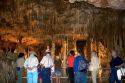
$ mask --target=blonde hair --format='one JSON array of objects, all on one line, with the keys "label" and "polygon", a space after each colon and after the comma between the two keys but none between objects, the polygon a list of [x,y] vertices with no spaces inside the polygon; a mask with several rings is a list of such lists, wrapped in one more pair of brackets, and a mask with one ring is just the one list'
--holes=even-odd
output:
[{"label": "blonde hair", "polygon": [[97,57],[97,52],[96,51],[92,51],[91,56],[92,58],[93,56]]}]

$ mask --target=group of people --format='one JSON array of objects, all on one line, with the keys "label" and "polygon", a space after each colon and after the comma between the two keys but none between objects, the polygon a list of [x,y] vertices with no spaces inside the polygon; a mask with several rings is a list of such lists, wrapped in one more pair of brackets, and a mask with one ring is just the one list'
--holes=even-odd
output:
[{"label": "group of people", "polygon": [[[74,57],[75,54],[74,51],[70,51],[70,56],[68,58],[68,68],[70,83],[87,83],[87,77],[88,75],[87,70],[91,71],[92,83],[97,83],[97,79],[98,71],[100,67],[99,66],[99,59],[97,55],[97,52],[96,51],[92,51],[91,56],[91,62],[90,60],[89,65],[86,59],[84,53],[83,55],[82,51],[78,51],[78,53],[79,53],[77,57]],[[125,66],[123,61],[119,56],[118,52],[116,50],[112,50],[111,52],[111,56],[112,58],[109,64],[110,64],[111,71],[110,69],[109,83],[121,83],[121,78],[122,76],[121,69],[122,67],[122,71],[125,72],[125,70],[124,66]],[[82,61],[83,59],[83,63]]]},{"label": "group of people", "polygon": [[[88,74],[87,70],[88,72],[88,66],[89,66],[84,54],[82,50],[80,49],[78,49],[78,54],[75,58],[75,53],[72,49],[72,51],[70,51],[70,55],[67,60],[68,66],[67,64],[68,68],[68,74],[70,82],[71,83],[87,83],[87,78]],[[96,80],[97,72],[99,68],[99,63],[97,55],[95,51],[93,51],[91,55],[92,55],[90,65],[92,73],[92,81],[93,83],[97,83]]]},{"label": "group of people", "polygon": [[[41,83],[51,83],[51,77],[53,73],[51,72],[55,72],[54,74],[56,75],[57,79],[56,78],[56,83],[59,83],[60,81],[59,77],[61,76],[61,64],[62,62],[58,55],[55,60],[52,58],[51,53],[49,49],[47,49],[45,55],[40,62],[38,61],[37,54],[33,51],[30,52],[30,56],[25,60],[24,58],[24,54],[22,53],[19,54],[19,58],[17,60],[17,74],[18,78],[17,79],[17,83],[22,83],[22,76],[23,66],[27,71],[27,83],[38,83],[38,79],[39,79],[43,82]],[[87,83],[88,69],[91,71],[92,79],[92,83],[97,83],[97,81],[96,79],[98,74],[99,66],[99,59],[96,52],[94,50],[91,54],[91,60],[88,65],[88,61],[87,61],[83,52],[81,49],[78,49],[78,54],[75,58],[75,53],[72,49],[67,59],[68,75],[70,83]],[[110,64],[111,70],[109,79],[109,83],[119,83],[122,81],[118,79],[117,70],[120,68],[124,67],[124,64],[122,59],[120,58],[115,50],[112,50],[111,52],[112,58]]]},{"label": "group of people", "polygon": [[22,72],[24,67],[27,71],[27,83],[38,83],[38,78],[41,79],[42,79],[42,83],[51,83],[51,70],[54,66],[54,62],[52,56],[51,58],[51,53],[49,49],[46,50],[46,55],[44,56],[40,62],[40,64],[38,60],[37,55],[34,51],[32,51],[28,54],[30,54],[28,58],[25,60],[24,58],[24,54],[22,53],[20,53],[18,58],[16,62],[17,64],[16,71],[17,69],[17,77],[18,75],[17,79],[17,83],[22,83]]}]

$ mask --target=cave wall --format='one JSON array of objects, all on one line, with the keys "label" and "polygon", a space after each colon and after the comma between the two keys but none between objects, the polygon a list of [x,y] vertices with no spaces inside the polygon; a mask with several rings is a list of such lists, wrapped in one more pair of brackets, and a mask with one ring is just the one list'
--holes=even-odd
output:
[{"label": "cave wall", "polygon": [[0,52],[0,83],[15,83],[16,82],[15,78],[16,80],[16,61],[18,54],[8,53],[6,53]]},{"label": "cave wall", "polygon": [[[87,45],[86,49],[88,50],[87,54],[90,55],[91,47],[90,49],[91,44],[91,40],[95,41],[97,44],[101,42],[102,47],[99,44],[99,48],[101,48],[103,48],[98,50],[97,48],[95,49],[101,53],[103,49],[107,49],[110,50],[114,48],[116,48],[123,55],[124,55],[125,45],[125,10],[121,10],[109,8],[99,8],[85,2],[80,2],[70,3],[66,0],[14,0],[0,0],[0,45],[4,47],[4,45],[7,46],[7,45],[11,47],[11,43],[15,43],[18,45],[24,46],[25,49],[25,42],[29,42],[30,37],[31,38],[30,43],[32,39],[33,40],[36,40],[35,45],[36,51],[40,51],[36,53],[42,54],[40,53],[46,51],[42,49],[46,47],[44,43],[48,43],[47,41],[51,42],[53,41],[57,41],[59,40],[63,42],[66,41],[66,37],[72,45],[72,41],[83,40],[87,40]],[[14,80],[15,79],[13,73],[16,70],[13,70],[13,64],[10,63],[14,61],[7,60],[3,60],[4,59],[0,58],[0,65],[6,64],[8,68],[14,71],[6,70],[11,73]],[[0,74],[4,74],[1,72],[7,72],[5,71],[3,70],[6,69],[5,66],[2,66],[2,71],[0,71]],[[27,39],[28,40],[23,43],[21,42],[25,39]],[[3,81],[7,81],[11,79],[5,78],[5,80]],[[6,78],[10,74],[6,73]],[[5,41],[8,42],[12,42],[7,44],[6,44]],[[107,56],[102,56],[105,57],[107,62]],[[29,44],[28,45],[33,45],[31,44],[33,43]],[[8,37],[5,36],[7,35]],[[4,42],[5,44],[2,43]],[[64,53],[64,48],[63,51]],[[27,49],[28,46],[26,48]]]}]

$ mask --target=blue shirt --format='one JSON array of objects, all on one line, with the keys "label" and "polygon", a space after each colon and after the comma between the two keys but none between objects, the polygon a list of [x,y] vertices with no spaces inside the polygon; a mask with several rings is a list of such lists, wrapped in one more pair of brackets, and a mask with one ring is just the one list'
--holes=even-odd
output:
[{"label": "blue shirt", "polygon": [[79,62],[82,56],[87,64],[87,60],[83,57],[85,56],[79,55],[75,58],[74,63],[74,68],[73,66],[74,72],[78,72],[78,68]]}]

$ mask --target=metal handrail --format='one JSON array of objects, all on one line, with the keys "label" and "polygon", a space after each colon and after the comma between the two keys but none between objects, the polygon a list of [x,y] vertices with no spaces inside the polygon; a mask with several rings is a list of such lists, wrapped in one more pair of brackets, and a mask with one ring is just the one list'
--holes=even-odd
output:
[{"label": "metal handrail", "polygon": [[[99,69],[106,70],[110,70],[112,68],[101,68]],[[58,77],[61,78],[68,78],[68,76],[60,76],[62,77]],[[108,78],[106,77],[101,77],[97,76],[97,78]],[[62,69],[66,69],[66,67],[62,67],[64,68],[60,68]],[[52,76],[52,78],[56,78],[56,76]],[[88,78],[91,78],[91,76],[88,76]],[[21,77],[24,78],[28,78],[26,77]]]}]

